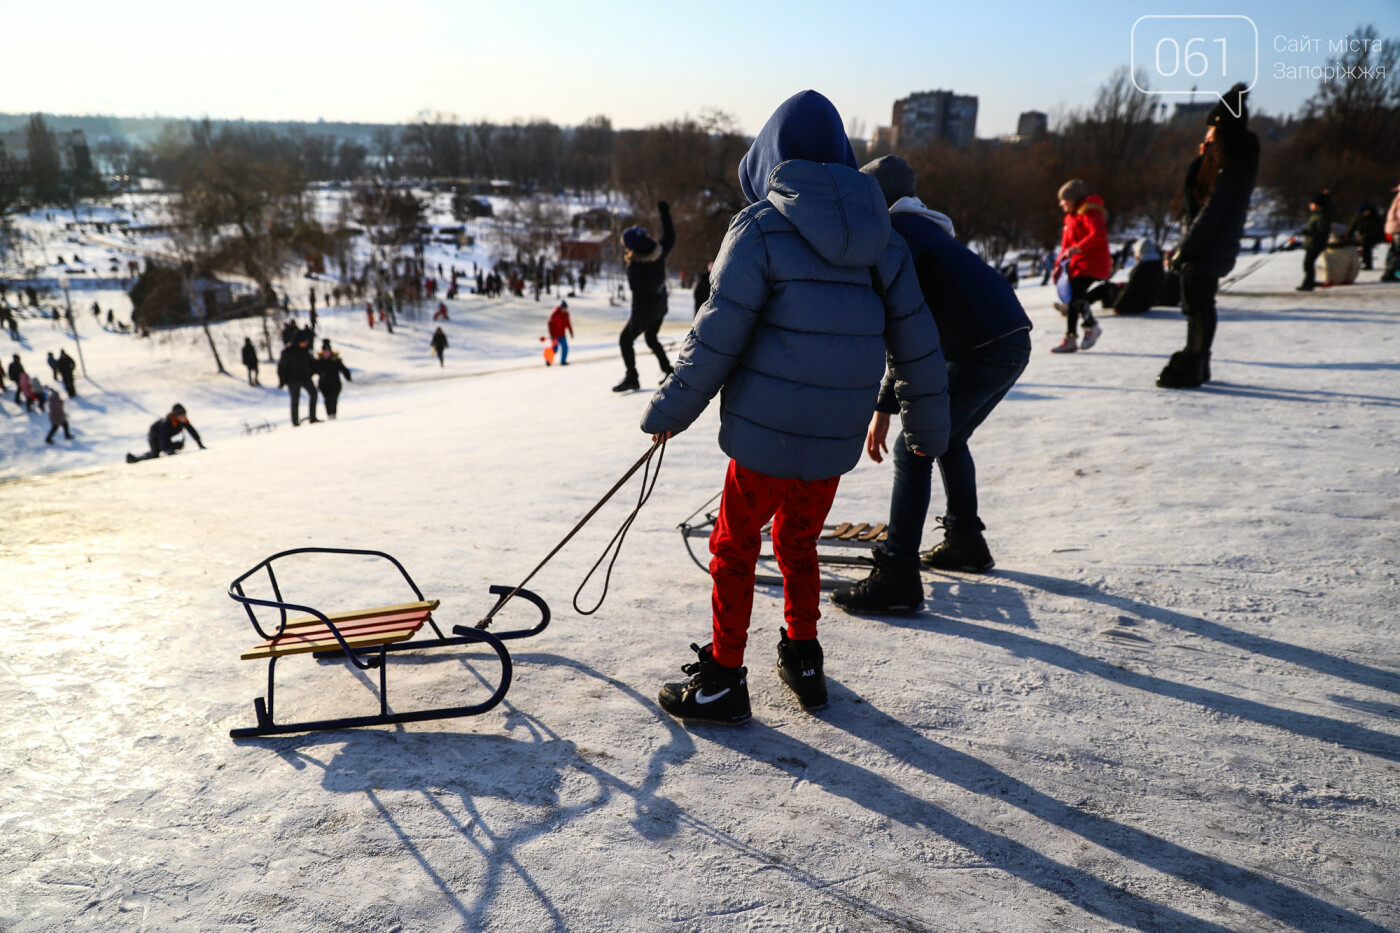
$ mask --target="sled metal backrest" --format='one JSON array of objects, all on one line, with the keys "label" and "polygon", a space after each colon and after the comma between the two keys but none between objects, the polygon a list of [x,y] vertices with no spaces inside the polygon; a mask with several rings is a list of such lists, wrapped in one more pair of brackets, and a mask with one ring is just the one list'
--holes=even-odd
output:
[{"label": "sled metal backrest", "polygon": [[[271,639],[281,636],[285,631],[290,612],[303,613],[315,617],[334,631],[335,627],[325,613],[313,607],[285,601],[273,567],[275,562],[285,557],[302,554],[340,554],[381,558],[390,562],[399,572],[419,601],[425,600],[423,594],[399,561],[387,553],[375,550],[313,547],[304,547],[281,551],[264,559],[234,580],[227,589],[229,597],[243,606],[253,627],[262,638]],[[246,596],[243,584],[264,568],[275,599],[269,600]],[[262,627],[254,611],[253,606],[269,607],[278,610],[279,618],[275,631],[269,632]]]}]

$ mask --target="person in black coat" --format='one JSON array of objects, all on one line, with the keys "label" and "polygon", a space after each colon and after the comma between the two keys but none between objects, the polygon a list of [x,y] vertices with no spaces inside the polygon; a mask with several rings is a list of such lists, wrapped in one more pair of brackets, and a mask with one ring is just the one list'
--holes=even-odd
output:
[{"label": "person in black coat", "polygon": [[441,327],[437,327],[431,339],[430,344],[434,355],[439,359],[440,367],[445,366],[444,356],[445,350],[449,345],[447,336]]},{"label": "person in black coat", "polygon": [[713,267],[713,262],[709,262],[706,273],[698,276],[693,290],[694,308],[694,314],[698,315],[699,310],[709,298],[711,291],[709,274]]},{"label": "person in black coat", "polygon": [[260,386],[260,382],[258,377],[259,363],[257,352],[250,338],[246,338],[241,351],[242,364],[247,368],[248,382],[250,386]]},{"label": "person in black coat", "polygon": [[18,354],[14,354],[7,370],[8,376],[15,386],[15,392],[14,401],[16,405],[24,404],[21,398],[20,376],[26,372],[24,367]]},{"label": "person in black coat", "polygon": [[149,451],[142,455],[127,454],[126,460],[129,464],[156,458],[162,453],[173,456],[184,447],[183,438],[176,440],[182,433],[187,432],[201,450],[206,449],[197,431],[189,421],[184,406],[177,403],[172,408],[170,413],[151,425],[148,434]]},{"label": "person in black coat", "polygon": [[337,353],[332,350],[329,339],[323,339],[321,349],[314,361],[320,389],[328,418],[335,419],[337,414],[337,400],[342,389],[341,374],[348,381],[353,381],[351,374]]},{"label": "person in black coat", "polygon": [[638,335],[644,335],[646,344],[656,356],[664,375],[672,373],[672,367],[657,334],[668,310],[665,260],[675,245],[676,236],[667,201],[660,201],[657,206],[661,217],[663,233],[659,243],[648,236],[645,227],[631,226],[622,233],[628,280],[632,295],[631,315],[620,336],[620,345],[626,372],[624,379],[613,390],[619,392],[640,389],[633,345]]},{"label": "person in black coat", "polygon": [[68,397],[72,398],[76,396],[75,379],[76,361],[62,349],[56,360],[56,374],[63,384]]},{"label": "person in black coat", "polygon": [[1316,287],[1316,260],[1326,251],[1331,231],[1331,216],[1330,195],[1326,190],[1313,197],[1309,205],[1309,216],[1305,226],[1303,241],[1304,253],[1304,280],[1296,290],[1301,291],[1310,291]]},{"label": "person in black coat", "polygon": [[279,388],[286,386],[290,397],[291,421],[293,426],[299,426],[299,405],[301,391],[305,390],[309,400],[309,421],[317,424],[316,407],[318,393],[312,379],[315,370],[313,358],[308,348],[311,338],[308,331],[301,331],[292,342],[283,350],[278,363]]},{"label": "person in black coat", "polygon": [[[1007,278],[954,238],[951,220],[924,205],[915,194],[915,172],[898,156],[885,156],[860,168],[879,182],[891,215],[892,228],[907,242],[922,294],[936,324],[946,362],[950,432],[947,448],[934,459],[911,450],[900,432],[893,442],[893,480],[887,538],[872,551],[875,567],[866,579],[833,591],[832,602],[847,611],[876,613],[916,609],[924,600],[919,565],[940,569],[983,573],[994,566],[979,515],[975,465],[968,446],[971,437],[1009,391],[1031,360],[1030,322]],[[900,409],[894,394],[883,387],[865,440],[867,456],[881,463],[892,414]],[[923,555],[918,551],[930,502],[933,467],[940,471],[947,509],[938,522],[944,529],[944,540]]]},{"label": "person in black coat", "polygon": [[1200,154],[1189,166],[1183,192],[1186,208],[1185,232],[1172,257],[1172,265],[1181,275],[1181,309],[1187,320],[1187,340],[1184,349],[1175,353],[1157,378],[1159,388],[1192,388],[1211,380],[1210,359],[1217,326],[1216,296],[1219,280],[1234,267],[1259,164],[1259,140],[1247,127],[1246,86],[1236,83],[1210,112]]}]

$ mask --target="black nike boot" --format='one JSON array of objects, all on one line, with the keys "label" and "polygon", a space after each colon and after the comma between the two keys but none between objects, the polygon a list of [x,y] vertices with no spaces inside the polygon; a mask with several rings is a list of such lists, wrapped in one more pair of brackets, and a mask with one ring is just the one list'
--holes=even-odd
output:
[{"label": "black nike boot", "polygon": [[944,527],[944,540],[931,549],[921,554],[921,563],[926,567],[941,570],[949,570],[976,573],[984,573],[993,569],[994,561],[981,531],[948,526],[944,518],[938,518],[938,523]]},{"label": "black nike boot", "polygon": [[639,390],[640,384],[638,374],[634,371],[629,371],[621,382],[612,388],[614,392],[623,392]]},{"label": "black nike boot", "polygon": [[783,628],[778,647],[777,671],[780,678],[794,693],[805,710],[812,711],[824,708],[829,703],[823,667],[823,653],[818,640],[791,640]]},{"label": "black nike boot", "polygon": [[878,614],[916,611],[922,604],[924,595],[922,582],[917,567],[899,567],[892,565],[884,554],[877,547],[872,553],[874,567],[868,577],[851,585],[834,588],[831,598],[833,604],[849,612]]},{"label": "black nike boot", "polygon": [[747,669],[743,667],[730,668],[719,665],[713,658],[712,645],[700,646],[692,644],[691,649],[697,653],[699,661],[682,666],[683,673],[692,676],[688,682],[664,684],[658,698],[661,709],[680,719],[706,721],[729,725],[741,724],[752,717],[746,678]]}]

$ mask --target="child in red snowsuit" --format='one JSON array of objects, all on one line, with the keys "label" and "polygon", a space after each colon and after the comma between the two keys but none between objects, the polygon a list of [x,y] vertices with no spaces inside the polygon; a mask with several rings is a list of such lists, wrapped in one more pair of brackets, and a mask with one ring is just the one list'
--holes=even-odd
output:
[{"label": "child in red snowsuit", "polygon": [[[1071,299],[1066,310],[1067,326],[1065,337],[1052,351],[1062,353],[1091,348],[1102,333],[1086,298],[1089,288],[1097,281],[1107,280],[1112,275],[1112,259],[1107,234],[1107,215],[1100,197],[1089,192],[1087,184],[1078,178],[1062,185],[1058,193],[1060,207],[1065,214],[1061,248],[1056,258],[1054,278],[1058,283],[1059,275],[1068,274]],[[1084,326],[1083,339],[1079,341],[1078,326],[1082,316]]]},{"label": "child in red snowsuit", "polygon": [[567,302],[561,300],[560,304],[555,308],[548,322],[548,333],[552,343],[552,347],[561,365],[567,365],[568,341],[566,335],[573,336]]}]

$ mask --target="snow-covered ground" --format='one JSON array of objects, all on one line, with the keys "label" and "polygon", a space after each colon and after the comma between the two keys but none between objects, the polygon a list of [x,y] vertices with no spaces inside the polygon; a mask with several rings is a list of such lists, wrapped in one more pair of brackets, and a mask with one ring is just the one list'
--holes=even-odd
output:
[{"label": "snow-covered ground", "polygon": [[[200,332],[146,340],[98,331],[78,306],[87,374],[69,408],[75,439],[44,446],[45,420],[0,400],[0,873],[0,928],[14,933],[60,930],[1375,930],[1400,928],[1400,649],[1396,638],[1400,383],[1400,288],[1375,283],[1298,295],[1297,253],[1272,257],[1225,295],[1211,386],[1181,393],[1153,389],[1152,378],[1185,333],[1177,311],[1106,320],[1103,341],[1088,354],[1049,355],[1059,324],[1048,288],[1020,291],[1037,325],[1033,365],[974,442],[996,571],[987,577],[927,573],[925,611],[905,618],[855,618],[831,608],[820,623],[834,702],[818,716],[803,713],[773,672],[782,593],[759,591],[748,662],[755,717],[745,728],[685,727],[658,711],[654,694],[708,637],[708,578],[689,561],[675,526],[717,491],[723,471],[714,410],[668,446],[656,491],[627,540],[602,611],[582,618],[569,609],[573,592],[636,497],[628,487],[532,583],[556,616],[542,636],[511,643],[516,679],[503,705],[480,717],[233,743],[227,730],[251,724],[266,668],[237,658],[257,640],[224,588],[265,555],[302,544],[384,549],[402,559],[449,625],[474,622],[491,606],[488,585],[518,583],[648,445],[636,425],[649,395],[610,393],[621,372],[614,339],[625,314],[596,293],[570,300],[577,332],[568,368],[545,368],[539,355],[548,302],[454,302],[446,368],[428,356],[429,321],[406,322],[391,337],[349,308],[320,320],[354,374],[336,421],[292,429],[270,365],[250,389],[233,352],[253,322],[221,324],[215,333],[231,375],[217,376]],[[374,712],[369,679],[301,656],[279,663],[279,716],[297,718]],[[482,652],[437,651],[390,671],[395,708],[478,700],[495,671]],[[357,562],[324,563],[284,585],[332,610],[405,598]],[[151,420],[182,401],[210,449],[128,466]],[[865,463],[843,480],[833,519],[884,520],[890,466]],[[43,354],[73,342],[47,323],[24,319],[22,359],[48,383]],[[676,291],[665,338],[684,334],[690,296]],[[659,373],[639,344],[644,382]],[[244,435],[244,424],[264,420],[276,430]]]}]

